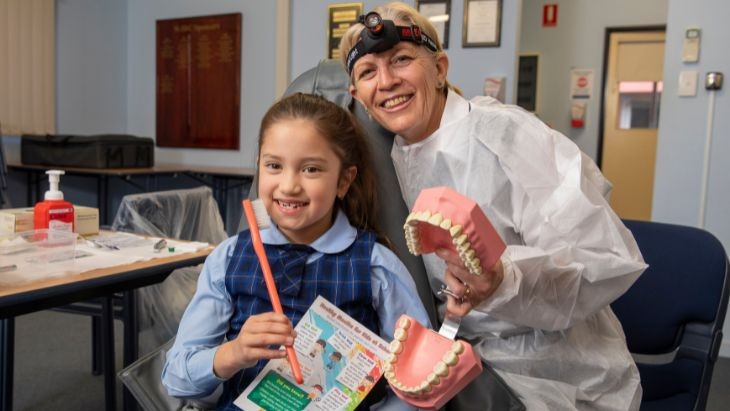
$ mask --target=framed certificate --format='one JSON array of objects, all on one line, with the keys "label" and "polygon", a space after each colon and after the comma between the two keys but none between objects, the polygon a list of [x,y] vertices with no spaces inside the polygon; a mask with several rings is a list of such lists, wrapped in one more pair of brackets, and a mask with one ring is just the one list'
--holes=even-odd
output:
[{"label": "framed certificate", "polygon": [[442,49],[447,49],[449,40],[449,28],[451,0],[416,0],[416,7],[420,14],[428,18],[429,21],[434,25],[442,44]]},{"label": "framed certificate", "polygon": [[342,37],[349,27],[358,22],[358,18],[362,13],[363,8],[362,3],[343,3],[339,4],[333,4],[328,6],[327,47],[328,47],[327,56],[328,59],[340,59],[339,44]]},{"label": "framed certificate", "polygon": [[462,32],[462,47],[499,47],[500,43],[502,0],[464,0],[464,22]]}]

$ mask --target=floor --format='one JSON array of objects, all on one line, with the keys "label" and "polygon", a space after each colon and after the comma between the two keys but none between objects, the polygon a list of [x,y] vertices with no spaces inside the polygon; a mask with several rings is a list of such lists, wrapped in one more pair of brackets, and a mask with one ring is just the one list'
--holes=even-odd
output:
[{"label": "floor", "polygon": [[[77,411],[92,411],[104,409],[103,376],[93,376],[90,371],[90,317],[47,311],[37,313],[21,316],[16,319],[16,341],[14,401],[14,411],[31,411],[52,409],[58,411],[72,410]],[[730,358],[721,358],[716,365],[707,410],[712,411],[723,411],[729,409],[730,399]],[[121,324],[116,321],[115,334],[117,341],[116,349],[117,359],[117,367],[121,370]],[[121,383],[118,383],[117,400],[121,410]]]}]

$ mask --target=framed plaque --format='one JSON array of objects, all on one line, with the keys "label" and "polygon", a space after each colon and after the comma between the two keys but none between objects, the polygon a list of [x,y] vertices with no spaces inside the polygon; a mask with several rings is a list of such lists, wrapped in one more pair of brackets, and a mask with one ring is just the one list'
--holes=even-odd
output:
[{"label": "framed plaque", "polygon": [[339,44],[343,35],[349,27],[358,22],[358,18],[362,13],[363,8],[362,3],[343,3],[339,4],[333,4],[328,6],[327,45],[328,45],[327,58],[332,59],[340,59]]},{"label": "framed plaque", "polygon": [[449,28],[451,0],[416,0],[416,7],[419,13],[428,18],[429,20],[434,26],[442,43],[443,50],[448,48],[449,34]]},{"label": "framed plaque", "polygon": [[208,148],[215,149],[239,149],[240,111],[241,35],[242,14],[231,14],[160,20],[156,23],[156,144],[162,147]]},{"label": "framed plaque", "polygon": [[462,32],[462,47],[499,47],[500,43],[502,0],[464,0],[464,20]]}]

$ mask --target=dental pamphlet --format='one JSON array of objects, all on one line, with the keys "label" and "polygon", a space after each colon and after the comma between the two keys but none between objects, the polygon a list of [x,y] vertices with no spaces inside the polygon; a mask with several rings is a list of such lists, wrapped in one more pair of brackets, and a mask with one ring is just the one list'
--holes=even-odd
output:
[{"label": "dental pamphlet", "polygon": [[315,301],[296,326],[297,336],[294,346],[298,357],[305,383],[298,385],[295,381],[286,358],[269,361],[259,374],[236,400],[234,404],[245,411],[279,411],[354,410],[370,391],[383,373],[383,364],[388,354],[388,343],[335,306],[320,296]]}]

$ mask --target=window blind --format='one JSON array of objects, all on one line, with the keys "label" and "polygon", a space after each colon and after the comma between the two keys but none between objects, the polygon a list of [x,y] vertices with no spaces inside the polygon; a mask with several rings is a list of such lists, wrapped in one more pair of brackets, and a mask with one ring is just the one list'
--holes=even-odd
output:
[{"label": "window blind", "polygon": [[17,135],[25,133],[43,134],[55,132],[55,0],[0,0],[0,129],[4,135]]}]

